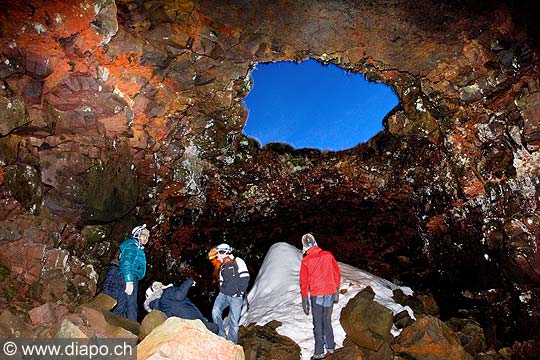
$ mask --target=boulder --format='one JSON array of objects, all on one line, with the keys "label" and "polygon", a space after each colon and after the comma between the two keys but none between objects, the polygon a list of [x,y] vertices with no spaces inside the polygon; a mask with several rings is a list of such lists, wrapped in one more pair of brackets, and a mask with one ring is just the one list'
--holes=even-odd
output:
[{"label": "boulder", "polygon": [[383,360],[394,359],[394,352],[390,344],[390,338],[388,342],[384,342],[380,348],[376,351],[368,349],[369,348],[357,347],[362,355],[363,359],[368,360]]},{"label": "boulder", "polygon": [[333,355],[326,357],[330,360],[366,360],[358,346],[354,345],[337,349]]},{"label": "boulder", "polygon": [[111,310],[116,305],[116,301],[115,299],[108,295],[103,293],[100,293],[92,299],[86,304],[96,309],[107,310]]},{"label": "boulder", "polygon": [[4,181],[16,200],[25,208],[33,214],[37,214],[42,201],[42,193],[41,174],[32,166],[25,164],[13,164],[5,167],[4,174]]},{"label": "boulder", "polygon": [[6,309],[0,315],[0,337],[11,338],[18,338],[31,337],[32,333],[32,328],[21,316],[14,314],[10,311]]},{"label": "boulder", "polygon": [[88,336],[74,324],[74,323],[67,319],[64,319],[61,324],[59,329],[56,335],[56,338],[88,338]]},{"label": "boulder", "polygon": [[55,323],[63,318],[69,311],[67,307],[58,304],[53,302],[50,302],[34,308],[28,312],[31,321],[33,326],[42,325],[50,325]]},{"label": "boulder", "polygon": [[392,348],[397,354],[406,358],[413,358],[417,360],[441,360],[445,359],[462,360],[471,360],[472,358],[463,348],[456,334],[440,320],[431,316],[427,315],[418,318],[416,322],[410,326],[405,328],[395,340],[395,344],[392,344]]},{"label": "boulder", "polygon": [[301,354],[301,349],[296,343],[286,336],[281,335],[276,332],[276,328],[282,325],[279,321],[274,320],[262,326],[253,324],[246,327],[242,326],[239,330],[239,343],[244,349],[245,356],[246,360],[296,360],[300,358]]},{"label": "boulder", "polygon": [[143,341],[142,340],[156,328],[162,324],[167,320],[167,315],[158,310],[153,310],[145,316],[141,323],[141,331],[139,335],[139,340]]},{"label": "boulder", "polygon": [[365,360],[365,359],[361,350],[350,338],[346,337],[343,342],[342,347],[336,349],[333,355],[327,355],[328,360]]},{"label": "boulder", "polygon": [[[134,208],[138,197],[139,187],[138,178],[131,161],[131,156],[123,144],[117,145],[118,151],[106,153],[98,156],[92,152],[93,147],[85,144],[80,144],[73,142],[66,142],[56,147],[40,152],[40,165],[42,173],[43,183],[51,187],[44,196],[44,202],[49,211],[63,218],[82,225],[93,224],[122,218]],[[121,154],[125,158],[118,158]]]},{"label": "boulder", "polygon": [[540,340],[530,340],[526,341],[520,342],[515,342],[512,346],[511,352],[512,356],[512,359],[517,360],[540,359]]},{"label": "boulder", "polygon": [[[497,351],[493,349],[480,353],[475,356],[475,360],[507,360],[518,359],[518,357],[513,357],[513,349],[512,349],[508,347],[503,347]],[[531,358],[526,358],[522,360],[528,360]]]},{"label": "boulder", "polygon": [[187,320],[175,317],[170,317],[143,340],[137,347],[137,360],[149,359],[156,360],[164,359],[171,360],[191,360],[210,359],[233,360],[243,360],[245,359],[242,347],[231,342],[208,331],[203,323],[199,320]]},{"label": "boulder", "polygon": [[414,323],[414,319],[412,319],[407,310],[404,310],[400,312],[393,316],[393,322],[398,329],[401,329],[406,327]]},{"label": "boulder", "polygon": [[8,98],[0,95],[0,136],[4,136],[8,134],[12,131],[26,124],[30,121],[26,108],[25,104],[23,99],[18,97],[12,98]]},{"label": "boulder", "polygon": [[452,318],[445,322],[452,330],[456,332],[461,343],[466,351],[470,354],[475,355],[487,350],[486,340],[483,328],[481,327],[479,323],[471,319]]},{"label": "boulder", "polygon": [[351,299],[341,312],[340,322],[348,337],[357,345],[374,351],[378,351],[391,335],[389,334],[393,324],[393,316],[391,310],[374,301],[374,293],[372,288],[368,286]]},{"label": "boulder", "polygon": [[81,306],[81,312],[83,317],[88,325],[81,329],[89,336],[99,338],[137,338],[140,332],[140,325],[136,322],[114,314],[108,311],[96,307],[95,304],[85,304]]},{"label": "boulder", "polygon": [[92,265],[83,263],[79,258],[70,254],[67,250],[61,249],[51,249],[43,251],[40,260],[40,275],[43,286],[41,295],[44,299],[52,301],[61,300],[68,304],[73,303],[81,303],[87,301],[96,295],[98,276]]},{"label": "boulder", "polygon": [[401,289],[397,289],[393,291],[393,297],[396,302],[404,306],[409,306],[413,310],[414,314],[424,314],[431,315],[437,317],[439,316],[439,308],[432,294],[430,293],[415,291],[412,296],[405,295]]}]

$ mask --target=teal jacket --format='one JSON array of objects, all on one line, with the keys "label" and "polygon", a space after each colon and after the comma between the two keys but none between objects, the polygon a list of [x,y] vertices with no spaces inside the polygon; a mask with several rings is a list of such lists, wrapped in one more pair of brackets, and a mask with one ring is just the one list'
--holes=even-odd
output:
[{"label": "teal jacket", "polygon": [[125,282],[132,282],[135,275],[139,281],[145,276],[146,270],[146,258],[144,250],[144,246],[140,244],[135,238],[129,238],[121,243],[120,248],[121,255],[120,256],[120,270],[124,276]]}]

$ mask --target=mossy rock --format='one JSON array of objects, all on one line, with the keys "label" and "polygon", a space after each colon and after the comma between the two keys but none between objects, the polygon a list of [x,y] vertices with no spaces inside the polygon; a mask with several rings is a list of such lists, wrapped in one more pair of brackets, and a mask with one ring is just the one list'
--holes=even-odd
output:
[{"label": "mossy rock", "polygon": [[260,142],[256,139],[252,137],[244,136],[246,135],[242,134],[238,144],[239,144],[239,149],[246,153],[254,153],[261,148],[261,146]]},{"label": "mossy rock", "polygon": [[5,137],[0,138],[0,162],[4,162],[6,164],[12,164],[16,162],[18,156],[19,148],[21,141],[21,137],[11,134]]},{"label": "mossy rock", "polygon": [[323,153],[320,149],[312,148],[303,148],[295,150],[294,155],[294,156],[299,157],[297,156],[308,158],[314,158],[319,156]]},{"label": "mossy rock", "polygon": [[0,137],[8,134],[12,131],[24,125],[30,121],[30,119],[26,109],[25,103],[23,99],[19,97],[13,97],[7,98],[0,95]]},{"label": "mossy rock", "polygon": [[4,182],[15,198],[22,206],[34,214],[38,214],[43,195],[41,179],[41,175],[37,170],[30,166],[25,164],[15,164],[4,167]]},{"label": "mossy rock", "polygon": [[294,152],[296,150],[290,145],[285,143],[279,142],[273,142],[265,145],[264,148],[265,149],[275,152],[279,154],[290,154]]},{"label": "mossy rock", "polygon": [[130,163],[117,163],[112,160],[106,163],[95,165],[83,173],[68,180],[60,186],[48,192],[45,197],[45,202],[50,211],[81,225],[109,222],[122,218],[134,208],[138,198],[139,182],[136,173],[131,167]]},{"label": "mossy rock", "polygon": [[372,288],[368,286],[351,299],[341,311],[340,322],[348,337],[357,345],[371,350],[377,352],[391,337],[390,333],[393,323],[393,316],[391,310],[374,301],[375,294]]},{"label": "mossy rock", "polygon": [[83,188],[83,197],[89,206],[83,214],[83,220],[94,221],[107,221],[120,218],[127,214],[135,205],[138,197],[138,179],[135,173],[129,169],[126,165],[120,166],[110,163],[103,166],[96,166],[90,169],[85,174],[82,180]]},{"label": "mossy rock", "polygon": [[87,246],[91,246],[95,244],[99,243],[103,241],[109,237],[111,233],[111,227],[108,225],[87,225],[82,229],[81,233],[83,240],[83,244]]}]

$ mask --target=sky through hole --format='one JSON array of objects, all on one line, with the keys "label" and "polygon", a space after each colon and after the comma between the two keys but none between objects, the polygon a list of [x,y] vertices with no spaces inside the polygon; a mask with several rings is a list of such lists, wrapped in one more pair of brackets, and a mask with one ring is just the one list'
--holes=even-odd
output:
[{"label": "sky through hole", "polygon": [[388,84],[369,82],[364,75],[347,72],[334,64],[324,65],[313,59],[299,63],[291,62],[259,63],[252,72],[253,88],[243,101],[250,112],[243,133],[255,138],[263,145],[272,142],[284,142],[296,148],[314,148],[336,151],[348,149],[368,140],[382,129],[382,120],[398,103],[398,98]]}]

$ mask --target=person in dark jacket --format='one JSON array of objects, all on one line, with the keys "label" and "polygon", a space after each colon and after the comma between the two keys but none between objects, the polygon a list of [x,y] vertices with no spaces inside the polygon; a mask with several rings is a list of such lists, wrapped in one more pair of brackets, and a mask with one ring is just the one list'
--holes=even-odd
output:
[{"label": "person in dark jacket", "polygon": [[138,309],[137,300],[138,282],[145,276],[146,270],[146,258],[144,250],[144,245],[148,242],[150,233],[145,224],[135,227],[132,231],[132,236],[121,243],[120,248],[120,256],[118,264],[113,262],[106,273],[102,292],[112,297],[118,302],[111,312],[137,322]]},{"label": "person in dark jacket", "polygon": [[310,359],[322,359],[325,357],[324,350],[325,346],[328,354],[333,354],[336,346],[334,339],[331,317],[333,308],[333,304],[338,302],[340,281],[340,269],[333,255],[328,251],[323,250],[317,246],[317,242],[312,234],[309,233],[302,236],[303,253],[306,255],[301,262],[300,275],[300,285],[302,300],[303,311],[309,316],[311,302],[313,320],[315,344],[314,355]]},{"label": "person in dark jacket", "polygon": [[198,308],[192,303],[188,297],[189,289],[196,284],[192,278],[188,278],[179,286],[174,286],[171,284],[165,286],[159,282],[155,282],[146,290],[146,299],[144,303],[144,307],[147,312],[154,310],[159,310],[169,317],[177,317],[190,320],[201,320],[207,328],[209,330],[216,334],[218,333],[218,325],[210,322],[206,319]]},{"label": "person in dark jacket", "polygon": [[237,343],[238,337],[239,322],[245,294],[249,283],[250,276],[245,262],[240,258],[232,255],[233,249],[227,244],[221,244],[210,250],[208,256],[209,260],[213,261],[217,260],[221,264],[219,268],[219,277],[220,291],[215,300],[212,311],[212,316],[213,320],[219,327],[219,331],[218,335],[225,337],[225,329],[222,314],[225,309],[229,306],[229,317],[228,330],[226,338],[232,342]]}]

